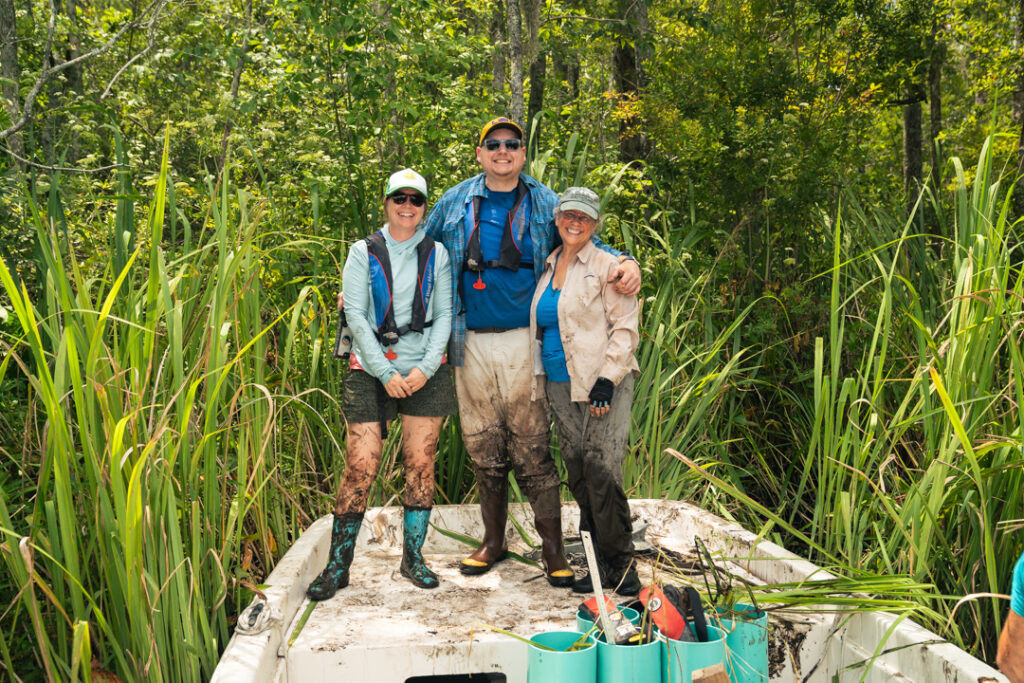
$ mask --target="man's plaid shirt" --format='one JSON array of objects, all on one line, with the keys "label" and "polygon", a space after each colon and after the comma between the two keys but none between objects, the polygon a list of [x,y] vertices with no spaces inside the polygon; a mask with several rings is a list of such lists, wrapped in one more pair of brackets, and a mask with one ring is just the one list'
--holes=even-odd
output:
[{"label": "man's plaid shirt", "polygon": [[[448,252],[453,271],[453,326],[448,349],[448,362],[454,366],[463,366],[465,355],[466,323],[459,286],[464,265],[467,236],[465,230],[465,217],[469,206],[475,196],[486,197],[484,174],[482,173],[450,188],[432,208],[422,227],[429,236],[443,244]],[[546,186],[528,175],[520,174],[520,178],[528,188],[530,200],[529,228],[533,246],[533,267],[538,281],[543,271],[546,259],[555,246],[558,237],[554,222],[554,213],[559,196]],[[514,226],[517,232],[517,241],[521,241],[527,223],[523,212],[519,212]],[[617,256],[622,253],[608,247],[594,237],[595,244]]]}]

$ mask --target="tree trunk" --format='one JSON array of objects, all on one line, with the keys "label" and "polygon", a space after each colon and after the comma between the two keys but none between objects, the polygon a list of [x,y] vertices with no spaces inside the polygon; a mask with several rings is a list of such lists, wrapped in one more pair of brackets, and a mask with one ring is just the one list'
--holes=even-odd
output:
[{"label": "tree trunk", "polygon": [[[40,146],[45,163],[49,165],[55,165],[56,157],[54,148],[58,130],[62,127],[63,115],[59,113],[54,114],[52,110],[61,110],[63,103],[62,89],[59,83],[59,79],[53,78],[46,83],[47,101],[47,111],[41,114],[40,133]],[[46,68],[51,70],[57,63],[51,50],[42,56]]]},{"label": "tree trunk", "polygon": [[510,80],[511,98],[508,115],[512,120],[521,125],[523,124],[524,116],[523,69],[523,45],[521,27],[521,19],[520,0],[507,0],[507,33],[511,58]]},{"label": "tree trunk", "polygon": [[563,82],[568,89],[568,99],[575,100],[578,96],[578,73],[579,69],[578,62],[578,57],[574,54],[565,54],[559,51],[553,51],[552,56],[552,75],[556,86],[561,94],[566,94],[560,90]]},{"label": "tree trunk", "polygon": [[[12,122],[17,122],[21,115],[19,90],[18,85],[20,73],[18,58],[18,47],[16,27],[16,15],[13,0],[0,0],[0,76],[3,80],[0,92],[4,106]],[[12,152],[19,157],[24,157],[23,140],[20,131],[9,136],[6,143]],[[15,166],[24,171],[24,164],[15,158]]]},{"label": "tree trunk", "polygon": [[532,136],[532,131],[534,119],[543,106],[543,93],[545,84],[546,68],[546,54],[541,54],[539,33],[540,23],[541,0],[520,0],[523,21],[525,25],[524,56],[530,82],[528,109],[525,119],[525,131],[535,145],[539,144],[539,126],[535,140]]},{"label": "tree trunk", "polygon": [[525,51],[525,59],[528,66],[532,66],[537,57],[540,50],[539,45],[539,37],[541,6],[541,0],[519,0],[522,17],[525,27],[525,37],[524,41]]},{"label": "tree trunk", "polygon": [[540,150],[541,124],[538,120],[534,129],[534,122],[543,108],[546,79],[547,53],[541,50],[529,69],[530,86],[528,107],[527,134],[531,136],[530,141],[536,150]]},{"label": "tree trunk", "polygon": [[922,110],[920,92],[920,86],[915,84],[908,87],[903,108],[903,173],[904,189],[906,197],[908,214],[916,202],[923,176],[922,159]]},{"label": "tree trunk", "polygon": [[[78,0],[66,0],[64,9],[71,28],[69,32],[66,50],[66,60],[69,61],[81,55],[78,14]],[[69,89],[77,95],[83,94],[84,88],[81,64],[69,67],[65,73]]]},{"label": "tree trunk", "polygon": [[644,133],[641,119],[635,110],[645,84],[644,71],[648,25],[648,16],[646,0],[620,0],[621,13],[624,21],[617,45],[614,50],[615,79],[616,89],[620,94],[621,106],[631,112],[620,119],[620,137],[619,144],[621,160],[627,162],[644,158],[647,153],[647,139]]},{"label": "tree trunk", "polygon": [[474,13],[468,7],[466,0],[453,0],[452,4],[456,11],[456,12],[462,23],[463,27],[460,32],[464,35],[469,35],[469,27],[472,26],[475,21]]},{"label": "tree trunk", "polygon": [[496,93],[504,92],[507,44],[503,30],[504,20],[503,3],[499,0],[494,3],[490,26],[490,36],[494,51],[492,57],[492,90]]},{"label": "tree trunk", "polygon": [[929,88],[930,126],[929,132],[930,152],[930,179],[933,190],[938,191],[941,180],[941,173],[943,162],[940,137],[943,125],[942,112],[941,80],[945,54],[945,44],[939,41],[935,41],[929,65]]},{"label": "tree trunk", "polygon": [[[70,26],[65,54],[65,60],[69,61],[78,57],[81,53],[80,49],[79,26],[77,8],[77,0],[67,0],[65,7]],[[84,86],[82,74],[82,67],[80,64],[69,68],[66,72],[66,90],[69,90],[74,98],[81,98],[84,94]],[[77,161],[79,157],[79,135],[77,131],[77,126],[72,126],[67,156],[67,160],[71,162]]]},{"label": "tree trunk", "polygon": [[232,112],[225,123],[222,135],[220,157],[218,166],[223,169],[226,159],[229,137],[234,124],[234,108],[237,101],[241,78],[245,65],[250,42],[252,18],[252,0],[246,1],[245,31],[241,50],[233,72],[230,94]]},{"label": "tree trunk", "polygon": [[[929,62],[928,80],[929,98],[929,119],[930,185],[935,195],[939,193],[942,175],[943,157],[940,138],[943,124],[942,112],[941,81],[945,55],[945,43],[935,39],[935,29],[933,29],[931,52]],[[939,236],[939,221],[932,206],[925,212],[927,216],[926,227],[930,234]],[[936,257],[941,254],[941,239],[931,239],[931,247]]]}]

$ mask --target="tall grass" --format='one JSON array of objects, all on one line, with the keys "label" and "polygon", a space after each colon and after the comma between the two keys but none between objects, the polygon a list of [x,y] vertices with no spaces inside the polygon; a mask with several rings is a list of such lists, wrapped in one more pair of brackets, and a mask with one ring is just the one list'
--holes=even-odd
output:
[{"label": "tall grass", "polygon": [[[0,486],[0,549],[15,590],[9,611],[0,612],[0,671],[24,674],[25,653],[10,652],[30,634],[34,657],[47,680],[88,679],[91,662],[127,681],[200,681],[210,676],[231,631],[232,619],[276,561],[313,519],[328,511],[344,463],[345,421],[340,407],[342,365],[330,358],[341,267],[348,243],[365,235],[362,226],[321,235],[318,190],[311,190],[310,222],[228,183],[230,167],[191,213],[176,204],[166,144],[148,211],[136,212],[134,200],[118,199],[112,212],[109,262],[104,271],[92,275],[64,236],[58,181],[45,208],[26,198],[41,258],[39,292],[33,294],[1,260],[0,278],[17,331],[1,340],[0,381],[16,376],[28,379],[29,422],[16,480]],[[442,435],[438,495],[442,502],[463,502],[473,483],[456,423],[448,423]],[[401,494],[400,425],[389,437],[382,476],[371,493],[374,504],[392,502]],[[134,196],[130,175],[118,172],[119,196]]]},{"label": "tall grass", "polygon": [[[1007,592],[1014,562],[1021,551],[1020,538],[1008,533],[1005,524],[1020,520],[1024,504],[1021,413],[1024,366],[1020,350],[1024,297],[1015,227],[1008,217],[1012,188],[1003,188],[992,170],[992,153],[986,144],[970,182],[959,159],[952,159],[955,215],[945,226],[948,236],[939,251],[930,244],[931,236],[911,233],[916,220],[897,221],[878,211],[869,213],[850,197],[832,223],[833,268],[823,276],[831,279],[829,335],[815,339],[812,394],[805,399],[810,420],[794,438],[806,446],[792,467],[762,473],[769,487],[781,492],[771,520],[815,560],[843,568],[906,575],[937,590],[918,598],[937,615],[930,627],[991,661],[1005,606],[995,599],[975,600],[960,608],[948,629],[953,598],[974,593]],[[746,512],[753,518],[766,519],[753,504]]]},{"label": "tall grass", "polygon": [[[309,521],[328,509],[344,460],[345,424],[340,405],[342,367],[330,359],[335,294],[346,244],[365,235],[364,225],[328,232],[320,225],[319,192],[310,191],[310,222],[295,222],[295,207],[279,207],[223,182],[210,186],[198,216],[177,205],[165,147],[160,173],[146,212],[119,198],[112,218],[109,263],[100,273],[83,265],[67,240],[56,181],[46,208],[26,199],[37,238],[41,278],[36,295],[0,260],[0,278],[17,328],[4,341],[0,380],[16,375],[27,380],[29,408],[17,478],[0,483],[0,555],[18,595],[1,618],[0,662],[8,673],[16,670],[11,645],[29,633],[39,667],[50,680],[88,678],[92,659],[124,680],[195,681],[209,676],[230,633],[232,615]],[[817,339],[807,386],[774,384],[762,361],[767,342],[751,337],[746,325],[754,307],[778,303],[764,298],[730,314],[709,297],[717,273],[692,269],[684,256],[703,238],[691,209],[689,220],[667,206],[612,235],[638,254],[645,268],[638,378],[633,407],[633,450],[625,464],[625,483],[633,496],[693,499],[753,526],[847,575],[893,573],[939,589],[920,598],[935,629],[991,659],[1002,606],[988,598],[960,608],[949,631],[950,596],[1003,590],[1020,547],[1000,524],[1022,516],[1022,452],[1021,261],[1008,215],[1009,190],[999,186],[987,147],[972,178],[954,160],[956,212],[945,222],[941,254],[907,222],[861,208],[851,197],[830,225],[833,253],[828,334]],[[438,502],[463,502],[472,495],[472,475],[454,418],[443,428],[437,469]],[[584,181],[587,155],[575,137],[563,158],[532,153],[532,173],[557,189]],[[373,503],[394,502],[402,487],[397,428],[389,440]],[[771,443],[764,425],[771,418],[790,430],[786,444]],[[121,170],[117,195],[133,197],[132,178]],[[623,165],[604,189],[605,203],[615,194]],[[749,397],[781,414],[755,415]],[[665,450],[681,451],[697,464],[692,469]]]},{"label": "tall grass", "polygon": [[[286,401],[268,379],[269,334],[281,334],[284,320],[312,295],[308,288],[284,310],[269,315],[260,269],[262,208],[224,182],[213,194],[193,250],[183,250],[165,241],[165,217],[176,208],[167,204],[168,162],[166,145],[147,219],[136,223],[132,213],[119,213],[116,224],[127,248],[123,261],[116,257],[101,278],[90,278],[55,229],[55,221],[28,200],[46,270],[40,301],[35,301],[1,261],[0,276],[21,336],[6,348],[0,376],[17,370],[29,379],[32,404],[43,432],[37,457],[26,451],[22,466],[36,487],[30,500],[0,497],[3,561],[22,589],[10,623],[13,629],[32,629],[38,662],[52,681],[86,678],[92,657],[124,680],[197,681],[209,676],[229,635],[228,617],[242,593],[233,577],[246,578],[253,563],[270,564],[291,535],[289,501],[273,483],[280,463],[282,416],[301,402],[291,395]],[[4,652],[8,672],[14,667]]]},{"label": "tall grass", "polygon": [[[632,496],[677,499],[694,497],[696,482],[682,463],[665,452],[669,448],[688,453],[699,460],[720,463],[728,460],[732,443],[742,437],[736,421],[737,394],[752,384],[753,363],[745,349],[736,347],[741,326],[755,304],[751,304],[721,330],[706,316],[694,317],[694,312],[707,310],[701,292],[707,276],[681,277],[658,277],[657,294],[647,299],[643,316],[642,340],[637,352],[638,363],[641,369],[635,385],[632,418],[633,451],[625,464],[624,477]],[[743,470],[730,470],[729,477],[739,479]]]}]

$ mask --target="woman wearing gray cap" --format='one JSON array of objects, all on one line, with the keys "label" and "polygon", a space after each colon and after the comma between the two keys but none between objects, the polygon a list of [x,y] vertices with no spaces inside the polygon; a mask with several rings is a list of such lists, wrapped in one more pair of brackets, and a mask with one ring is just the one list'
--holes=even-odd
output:
[{"label": "woman wearing gray cap", "polygon": [[[533,298],[531,313],[531,338],[536,340],[534,393],[546,392],[571,490],[580,507],[580,529],[589,531],[594,538],[602,584],[623,595],[636,595],[641,585],[632,561],[631,518],[623,487],[621,465],[628,443],[634,375],[638,368],[634,353],[639,340],[637,297],[619,294],[608,279],[619,263],[615,257],[597,248],[591,240],[600,219],[600,198],[588,188],[570,187],[560,197],[554,219],[563,245],[551,252]],[[589,573],[573,583],[573,590],[581,593],[593,591]]]},{"label": "woman wearing gray cap", "polygon": [[344,312],[353,337],[350,364],[344,383],[343,409],[347,425],[347,465],[335,502],[332,534],[327,566],[306,590],[310,600],[326,600],[348,584],[353,552],[371,487],[381,465],[383,445],[388,423],[401,414],[403,421],[403,462],[405,470],[403,556],[399,572],[421,588],[437,587],[438,577],[425,565],[421,550],[426,534],[434,495],[434,461],[442,420],[456,410],[451,372],[443,357],[452,324],[451,269],[446,249],[417,228],[426,213],[427,186],[424,177],[408,168],[391,175],[385,194],[384,207],[388,222],[381,230],[352,245],[343,270]]}]

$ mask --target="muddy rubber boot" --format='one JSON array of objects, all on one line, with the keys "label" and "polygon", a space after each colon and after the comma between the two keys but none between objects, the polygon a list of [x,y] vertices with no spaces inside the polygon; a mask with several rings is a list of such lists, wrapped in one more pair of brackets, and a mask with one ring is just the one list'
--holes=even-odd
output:
[{"label": "muddy rubber boot", "polygon": [[545,577],[549,584],[555,587],[569,587],[574,585],[574,574],[565,557],[560,518],[535,518],[534,523],[542,543],[542,555],[545,566]]},{"label": "muddy rubber boot", "polygon": [[[572,585],[572,591],[579,594],[591,593],[594,591],[591,573],[588,569],[583,575],[576,579]],[[597,557],[599,575],[601,580],[602,588],[606,593],[614,587],[609,587],[608,583],[609,569],[600,556]]]},{"label": "muddy rubber boot", "polygon": [[545,568],[545,577],[549,584],[556,587],[568,587],[574,584],[574,576],[565,556],[561,526],[561,504],[558,487],[554,486],[534,493],[529,499],[534,515],[534,524],[541,539],[541,552]]},{"label": "muddy rubber boot", "polygon": [[641,589],[642,585],[634,564],[632,562],[625,570],[619,573],[617,579],[609,589],[614,589],[617,594],[629,597],[638,595]]},{"label": "muddy rubber boot", "polygon": [[607,591],[613,591],[622,596],[637,596],[642,586],[636,568],[632,553],[614,556],[607,564],[607,573],[604,567],[601,571],[602,582],[607,576],[607,584],[602,584]]},{"label": "muddy rubber boot", "polygon": [[[598,569],[601,579],[602,589],[606,592],[614,592],[623,596],[637,596],[642,586],[634,564],[627,557],[624,564],[621,568],[613,567],[598,557]],[[572,584],[572,590],[576,593],[592,593],[594,589],[591,574],[587,572]]]},{"label": "muddy rubber boot", "polygon": [[349,568],[352,561],[355,543],[364,514],[364,512],[334,515],[330,549],[327,566],[315,580],[307,588],[307,596],[310,600],[319,601],[330,599],[340,589],[346,587],[349,582]]},{"label": "muddy rubber boot", "polygon": [[497,562],[504,560],[508,554],[505,544],[505,530],[508,512],[507,495],[507,482],[503,480],[486,484],[478,480],[480,495],[480,509],[485,531],[480,547],[470,556],[461,561],[460,570],[463,575],[478,575],[486,573]]},{"label": "muddy rubber boot", "polygon": [[415,585],[421,588],[434,588],[439,585],[438,576],[426,566],[421,550],[428,528],[428,523],[432,508],[421,508],[404,506],[404,523],[403,556],[400,569],[401,575],[409,579]]}]

